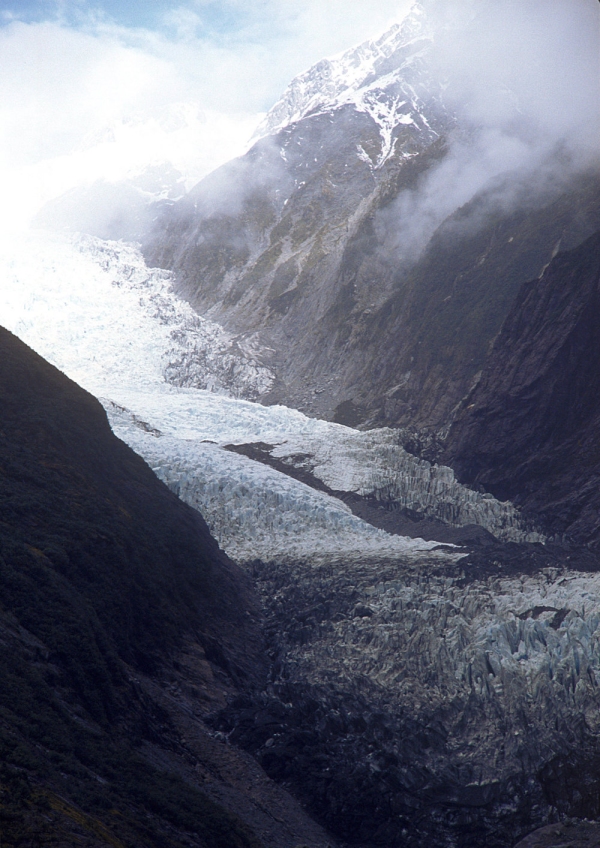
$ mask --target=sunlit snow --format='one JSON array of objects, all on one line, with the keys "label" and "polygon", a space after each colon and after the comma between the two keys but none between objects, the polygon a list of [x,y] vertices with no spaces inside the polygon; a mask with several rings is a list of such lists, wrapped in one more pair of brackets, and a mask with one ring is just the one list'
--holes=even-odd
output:
[{"label": "sunlit snow", "polygon": [[[421,97],[410,84],[406,72],[426,55],[432,43],[432,34],[421,3],[415,2],[410,13],[401,23],[396,23],[378,39],[367,41],[332,58],[322,60],[294,79],[278,102],[273,106],[255,132],[255,137],[271,135],[309,115],[327,114],[348,105],[369,115],[378,127],[381,139],[381,150],[374,161],[360,147],[359,156],[370,165],[378,169],[393,155],[397,139],[393,131],[400,125],[413,125],[435,137],[425,117],[425,105]],[[392,71],[382,70],[391,63],[395,64]]]},{"label": "sunlit snow", "polygon": [[419,504],[425,512],[455,523],[479,523],[509,538],[523,537],[515,508],[459,486],[450,469],[433,467],[412,457],[396,444],[393,430],[362,433],[339,425],[308,418],[298,411],[279,406],[266,407],[246,399],[269,389],[273,376],[260,360],[260,350],[246,346],[215,324],[198,316],[172,292],[170,275],[165,271],[147,268],[135,246],[82,236],[68,237],[37,232],[0,246],[0,322],[104,403],[115,432],[143,456],[161,479],[203,514],[222,547],[238,559],[291,555],[404,555],[430,551],[437,543],[392,536],[356,518],[344,503],[268,467],[222,448],[229,443],[263,442],[273,446],[273,454],[291,463],[298,454],[306,455],[310,471],[332,488],[396,500],[400,506]]}]

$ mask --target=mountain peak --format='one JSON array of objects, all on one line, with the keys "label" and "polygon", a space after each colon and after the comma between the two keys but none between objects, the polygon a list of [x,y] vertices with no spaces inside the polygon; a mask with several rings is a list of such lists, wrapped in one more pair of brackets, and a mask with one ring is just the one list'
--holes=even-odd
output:
[{"label": "mountain peak", "polygon": [[280,100],[273,106],[255,133],[255,139],[275,134],[284,128],[308,116],[332,112],[349,104],[358,111],[369,113],[379,126],[387,155],[391,154],[391,135],[394,128],[400,124],[421,123],[423,118],[423,100],[431,86],[430,79],[425,86],[426,70],[422,59],[432,45],[432,34],[425,8],[420,2],[415,2],[405,19],[395,24],[378,38],[369,40],[338,55],[318,62],[291,82]]}]

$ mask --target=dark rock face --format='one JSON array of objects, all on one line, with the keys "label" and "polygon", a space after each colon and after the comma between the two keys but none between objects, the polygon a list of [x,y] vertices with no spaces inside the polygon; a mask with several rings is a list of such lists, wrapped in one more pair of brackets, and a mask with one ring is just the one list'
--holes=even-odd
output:
[{"label": "dark rock face", "polygon": [[600,843],[600,824],[596,822],[585,822],[581,823],[569,822],[565,824],[550,825],[534,832],[517,844],[516,848],[596,848]]},{"label": "dark rock face", "polygon": [[[567,248],[578,244],[593,232],[596,221],[600,221],[600,178],[591,174],[589,180],[582,181],[552,201],[536,208],[486,216],[487,194],[479,195],[441,225],[419,262],[405,273],[395,273],[394,290],[387,302],[367,320],[363,340],[366,364],[357,382],[362,389],[355,399],[368,408],[377,407],[384,422],[416,424],[423,427],[445,426],[455,406],[470,388],[484,364],[490,347],[523,282],[540,273],[560,244]],[[486,222],[471,232],[462,229],[462,221],[477,218],[481,212]]]},{"label": "dark rock face", "polygon": [[229,330],[262,346],[264,361],[279,378],[262,402],[281,402],[353,426],[363,422],[441,426],[470,387],[522,284],[540,273],[558,247],[573,248],[600,226],[600,177],[592,174],[542,202],[528,204],[526,185],[517,211],[492,210],[494,195],[504,189],[497,185],[475,198],[440,225],[421,257],[407,264],[399,256],[388,231],[399,214],[393,204],[406,191],[418,191],[427,175],[443,161],[453,121],[434,99],[427,105],[428,129],[400,126],[394,152],[377,168],[360,150],[380,147],[379,130],[372,117],[349,106],[307,117],[258,142],[246,156],[219,169],[166,211],[143,246],[148,263],[175,270],[177,290],[200,312],[220,322]]},{"label": "dark rock face", "polygon": [[576,249],[557,255],[540,278],[524,285],[500,333],[479,382],[462,407],[450,431],[443,460],[454,467],[463,481],[482,485],[498,497],[514,499],[523,508],[544,521],[551,532],[567,534],[581,541],[598,544],[600,525],[598,521],[600,468],[598,445],[600,427],[600,234],[596,234]]},{"label": "dark rock face", "polygon": [[188,633],[226,642],[231,670],[248,680],[254,673],[251,656],[244,647],[245,639],[259,639],[243,626],[246,609],[252,609],[252,595],[247,579],[218,548],[201,516],[181,503],[155,477],[144,461],[112,434],[101,404],[3,329],[1,337],[0,386],[3,486],[2,510],[3,540],[11,539],[70,583],[92,603],[103,626],[110,626],[116,650],[125,661],[142,670],[153,670],[160,658]]},{"label": "dark rock face", "polygon": [[[248,578],[219,550],[200,515],[182,503],[160,483],[143,461],[113,435],[99,403],[5,330],[0,330],[0,777],[2,788],[0,831],[5,845],[113,845],[221,848],[268,845],[327,844],[324,835],[261,771],[208,734],[201,715],[224,704],[228,695],[262,686],[265,673],[258,607]],[[289,824],[275,825],[270,810],[281,812]]]}]

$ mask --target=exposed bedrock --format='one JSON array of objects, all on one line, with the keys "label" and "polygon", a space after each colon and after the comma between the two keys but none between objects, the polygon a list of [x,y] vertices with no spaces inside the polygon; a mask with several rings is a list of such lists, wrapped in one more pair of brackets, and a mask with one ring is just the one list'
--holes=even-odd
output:
[{"label": "exposed bedrock", "polygon": [[161,216],[152,234],[145,241],[144,252],[148,262],[175,271],[175,287],[199,313],[220,323],[243,344],[251,343],[261,350],[262,364],[277,375],[273,385],[259,396],[266,403],[282,403],[353,426],[361,423],[442,427],[481,369],[491,345],[524,282],[538,275],[557,250],[576,246],[600,226],[599,177],[593,173],[546,198],[512,211],[494,207],[495,192],[512,191],[511,176],[479,194],[440,224],[421,255],[408,261],[400,256],[392,233],[401,223],[398,197],[417,195],[426,178],[445,160],[451,119],[436,106],[428,116],[435,133],[417,132],[415,127],[400,127],[396,151],[377,169],[356,153],[361,141],[379,136],[374,119],[347,106],[333,112],[308,116],[256,144],[246,156],[217,170]]},{"label": "exposed bedrock", "polygon": [[563,824],[553,824],[537,830],[529,835],[519,842],[516,848],[596,848],[600,843],[600,823],[589,821],[580,822],[568,821]]},{"label": "exposed bedrock", "polygon": [[568,534],[576,539],[597,545],[600,538],[600,454],[598,448],[600,437],[600,233],[595,234],[576,249],[559,254],[540,277],[524,285],[496,341],[478,384],[465,400],[450,431],[443,459],[455,468],[460,479],[484,487],[501,499],[509,498],[551,528],[551,532]]},{"label": "exposed bedrock", "polygon": [[[260,397],[265,404],[281,402],[353,426],[360,423],[442,427],[481,369],[489,349],[523,282],[537,276],[558,250],[575,247],[600,227],[600,176],[596,170],[586,174],[562,151],[542,153],[535,169],[526,172],[508,161],[491,171],[476,142],[482,129],[459,111],[447,90],[450,79],[440,73],[439,50],[449,32],[435,20],[435,10],[416,2],[408,16],[382,36],[313,66],[294,80],[258,129],[261,136],[247,154],[215,170],[179,201],[165,203],[143,245],[148,262],[175,271],[177,288],[201,314],[222,323],[226,330],[258,346],[277,379]],[[482,169],[480,180],[465,179],[458,194],[452,174],[461,150]],[[515,127],[525,121],[513,103]],[[488,92],[501,103],[507,91]]]},{"label": "exposed bedrock", "polygon": [[540,545],[504,544],[455,562],[349,559],[250,564],[263,598],[272,660],[271,682],[259,698],[240,698],[214,720],[230,740],[252,752],[271,776],[293,791],[319,820],[349,845],[473,848],[507,848],[536,828],[563,815],[593,818],[599,815],[600,712],[598,681],[600,674],[600,579],[597,560],[589,551],[573,552],[570,564],[564,550]]}]

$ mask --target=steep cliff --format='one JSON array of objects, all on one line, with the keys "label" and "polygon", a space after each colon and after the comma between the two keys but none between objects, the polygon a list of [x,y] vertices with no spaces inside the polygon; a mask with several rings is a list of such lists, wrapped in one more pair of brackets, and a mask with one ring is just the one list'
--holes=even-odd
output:
[{"label": "steep cliff", "polygon": [[551,532],[567,534],[580,541],[597,544],[600,537],[598,482],[600,478],[600,455],[597,450],[600,433],[600,232],[576,249],[558,254],[540,277],[523,286],[497,338],[478,385],[466,399],[450,431],[444,458],[466,482],[485,487],[502,499],[511,498],[531,514],[543,520]]},{"label": "steep cliff", "polygon": [[[593,172],[567,180],[568,163],[554,153],[526,173],[513,166],[510,155],[492,173],[473,140],[481,129],[466,122],[443,97],[447,81],[436,63],[437,39],[444,35],[429,16],[436,4],[415,4],[411,15],[380,38],[319,63],[294,80],[269,113],[250,152],[209,175],[183,199],[166,207],[143,245],[148,262],[175,271],[177,289],[198,310],[262,349],[263,362],[277,375],[274,385],[260,396],[264,403],[282,402],[343,423],[443,425],[476,376],[521,284],[539,274],[558,248],[574,247],[600,227],[600,176]],[[470,183],[455,164],[465,150],[488,178]],[[514,123],[528,123],[516,108]]]}]

